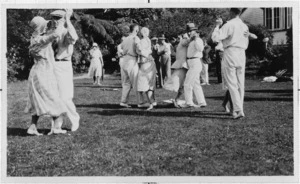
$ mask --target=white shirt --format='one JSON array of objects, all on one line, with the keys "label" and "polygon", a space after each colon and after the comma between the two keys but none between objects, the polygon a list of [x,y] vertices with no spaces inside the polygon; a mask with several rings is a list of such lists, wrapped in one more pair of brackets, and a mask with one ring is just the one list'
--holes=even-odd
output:
[{"label": "white shirt", "polygon": [[139,43],[140,41],[140,39],[135,35],[129,35],[129,36],[125,38],[121,44],[121,48],[123,51],[123,55],[137,56],[138,55],[136,51],[136,43]]},{"label": "white shirt", "polygon": [[159,44],[158,48],[158,52],[165,51],[164,55],[171,55],[171,52],[170,45],[166,44],[168,43],[164,43],[161,45]]},{"label": "white shirt", "polygon": [[248,37],[244,34],[245,32],[249,30],[247,25],[238,17],[232,19],[225,24],[223,25],[221,29],[217,26],[214,30],[212,34],[212,39],[216,42],[222,41],[222,42],[224,49],[228,48],[229,47],[235,47],[245,49],[247,49],[249,41]]},{"label": "white shirt", "polygon": [[191,42],[190,43],[187,50],[187,57],[190,58],[197,57],[202,58],[203,54],[202,54],[204,47],[203,40],[198,37],[196,38]]}]

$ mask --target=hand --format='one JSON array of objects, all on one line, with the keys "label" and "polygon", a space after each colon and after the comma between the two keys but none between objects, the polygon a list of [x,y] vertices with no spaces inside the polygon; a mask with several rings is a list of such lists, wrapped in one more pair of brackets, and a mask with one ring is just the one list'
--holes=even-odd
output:
[{"label": "hand", "polygon": [[66,19],[70,19],[71,15],[72,17],[73,11],[72,9],[65,9],[66,13],[65,17]]},{"label": "hand", "polygon": [[189,37],[187,33],[186,32],[183,36],[183,38],[187,38],[188,40]]},{"label": "hand", "polygon": [[223,23],[222,19],[220,18],[219,17],[216,21],[216,25],[219,26],[221,26]]}]

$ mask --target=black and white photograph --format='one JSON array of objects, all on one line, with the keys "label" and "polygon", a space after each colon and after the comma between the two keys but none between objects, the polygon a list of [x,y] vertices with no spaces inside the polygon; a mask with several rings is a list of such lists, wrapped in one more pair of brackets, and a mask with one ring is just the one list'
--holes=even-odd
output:
[{"label": "black and white photograph", "polygon": [[[168,183],[203,182],[202,177],[208,177],[219,182],[245,182],[247,178],[255,177],[257,182],[299,182],[299,136],[298,65],[299,61],[298,18],[299,4],[295,2],[283,3],[278,2],[258,3],[254,7],[251,2],[195,3],[156,4],[149,1],[143,3],[110,5],[100,4],[60,6],[34,5],[2,7],[2,46],[1,79],[2,171],[3,181],[32,182],[39,178],[39,182],[52,181],[62,182],[59,178],[85,183],[84,178],[106,177],[113,181],[128,181],[132,178],[147,177],[137,182],[159,182],[159,178],[169,177]],[[229,176],[233,181],[221,179]],[[92,182],[104,182],[100,179]]]}]

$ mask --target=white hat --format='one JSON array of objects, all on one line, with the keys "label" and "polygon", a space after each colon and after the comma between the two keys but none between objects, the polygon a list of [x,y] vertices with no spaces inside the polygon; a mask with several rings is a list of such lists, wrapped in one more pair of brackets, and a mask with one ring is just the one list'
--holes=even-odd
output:
[{"label": "white hat", "polygon": [[50,14],[51,16],[60,17],[64,17],[66,13],[65,11],[61,10],[56,10],[51,13]]},{"label": "white hat", "polygon": [[98,47],[98,44],[94,42],[92,46],[94,47]]}]

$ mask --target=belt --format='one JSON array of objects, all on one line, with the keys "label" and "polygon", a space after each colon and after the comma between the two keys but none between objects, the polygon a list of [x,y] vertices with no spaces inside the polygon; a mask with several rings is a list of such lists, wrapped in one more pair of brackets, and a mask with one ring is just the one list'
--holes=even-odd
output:
[{"label": "belt", "polygon": [[132,57],[137,57],[139,56],[135,56],[130,54],[125,54]]},{"label": "belt", "polygon": [[68,61],[70,60],[64,59],[55,59],[56,62],[63,62]]},{"label": "belt", "polygon": [[192,57],[190,58],[186,58],[189,59],[195,59],[199,58],[200,60],[200,57]]}]

